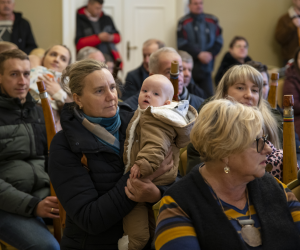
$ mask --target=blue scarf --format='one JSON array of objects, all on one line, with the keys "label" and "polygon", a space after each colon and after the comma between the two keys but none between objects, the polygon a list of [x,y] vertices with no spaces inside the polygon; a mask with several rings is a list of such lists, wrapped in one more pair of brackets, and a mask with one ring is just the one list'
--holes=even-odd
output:
[{"label": "blue scarf", "polygon": [[115,142],[112,144],[100,138],[94,133],[94,134],[99,141],[104,144],[110,147],[118,154],[120,153],[119,133],[119,129],[121,125],[121,120],[119,114],[119,106],[116,113],[114,117],[108,118],[96,118],[85,115],[87,114],[82,113],[85,118],[90,122],[95,124],[99,124],[100,126],[104,128],[111,134],[116,138]]}]

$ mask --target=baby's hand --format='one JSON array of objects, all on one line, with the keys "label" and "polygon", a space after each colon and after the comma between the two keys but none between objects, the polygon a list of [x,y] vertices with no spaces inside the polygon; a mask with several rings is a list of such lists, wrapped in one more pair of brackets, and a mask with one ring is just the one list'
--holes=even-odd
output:
[{"label": "baby's hand", "polygon": [[130,171],[132,179],[133,178],[140,178],[141,174],[140,175],[140,170],[138,166],[139,165],[134,164]]}]

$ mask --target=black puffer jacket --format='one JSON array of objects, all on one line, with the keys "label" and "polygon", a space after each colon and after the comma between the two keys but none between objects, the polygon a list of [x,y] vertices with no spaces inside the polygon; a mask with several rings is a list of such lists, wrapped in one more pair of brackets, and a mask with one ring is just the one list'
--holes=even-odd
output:
[{"label": "black puffer jacket", "polygon": [[[112,149],[98,141],[93,134],[83,127],[74,115],[72,107],[73,103],[65,104],[62,111],[61,120],[63,130],[56,134],[51,144],[49,160],[49,175],[59,200],[67,212],[66,227],[61,243],[61,249],[118,249],[117,245],[118,239],[122,237],[123,233],[122,218],[134,207],[136,203],[128,199],[125,193],[124,188],[129,174],[123,175],[124,167],[122,158],[124,141],[126,136],[126,129],[129,122],[133,115],[133,111],[124,103],[119,104],[120,110],[121,126],[119,130],[119,139],[121,148],[119,156]],[[81,161],[82,153],[86,154],[89,171],[82,166]]]},{"label": "black puffer jacket", "polygon": [[45,170],[45,156],[47,153],[47,144],[45,124],[42,108],[37,105],[29,93],[26,95],[26,102],[22,105],[18,98],[12,98],[5,95],[0,92],[0,209],[12,213],[27,217],[33,216],[33,210],[40,200],[50,195],[49,181],[49,177]]}]

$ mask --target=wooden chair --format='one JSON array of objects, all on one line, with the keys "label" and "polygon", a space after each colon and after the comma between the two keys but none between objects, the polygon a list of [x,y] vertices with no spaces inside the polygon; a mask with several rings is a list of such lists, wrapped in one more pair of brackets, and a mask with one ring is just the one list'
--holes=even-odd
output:
[{"label": "wooden chair", "polygon": [[159,201],[154,205],[152,207],[152,211],[153,209],[156,224],[157,224],[157,220],[159,213],[159,211],[161,200]]},{"label": "wooden chair", "polygon": [[283,94],[284,80],[285,80],[284,78],[280,78],[278,81],[277,94],[277,103],[280,108],[283,108]]},{"label": "wooden chair", "polygon": [[300,181],[297,179],[293,180],[295,181],[290,182],[287,186],[295,195],[299,202],[300,200]]},{"label": "wooden chair", "polygon": [[[49,101],[47,91],[46,93],[46,88],[43,82],[37,82],[38,87],[40,94],[41,102],[43,110],[47,135],[48,150],[50,149],[50,145],[53,138],[57,131],[56,129],[54,116],[53,113],[51,105]],[[59,201],[59,209],[60,219],[54,219],[53,222],[54,232],[54,236],[59,243],[60,243],[62,235],[62,232],[65,227],[65,223],[66,213]],[[56,196],[56,194],[53,187],[51,183],[50,182],[50,186],[51,196]]]},{"label": "wooden chair", "polygon": [[283,99],[284,114],[283,117],[284,122],[283,123],[283,169],[282,173],[283,177],[283,183],[287,184],[296,179],[297,179],[297,164],[296,145],[295,141],[294,118],[294,111],[293,113],[294,100],[292,95],[285,95]]},{"label": "wooden chair", "polygon": [[184,176],[186,175],[187,163],[187,148],[183,148],[185,149],[181,152],[180,157],[180,163],[182,166],[182,170],[181,175]]}]

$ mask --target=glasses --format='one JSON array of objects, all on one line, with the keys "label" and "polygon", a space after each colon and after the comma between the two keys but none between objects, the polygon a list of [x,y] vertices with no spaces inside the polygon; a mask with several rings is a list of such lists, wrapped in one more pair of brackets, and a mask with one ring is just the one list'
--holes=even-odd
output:
[{"label": "glasses", "polygon": [[265,135],[261,137],[254,140],[255,141],[256,141],[257,148],[257,152],[260,153],[261,153],[264,148],[264,146],[267,141],[268,135]]}]

